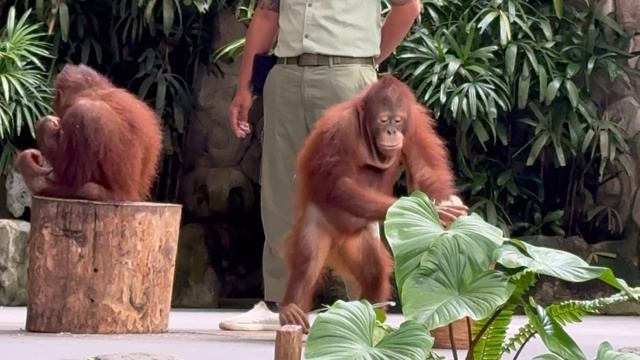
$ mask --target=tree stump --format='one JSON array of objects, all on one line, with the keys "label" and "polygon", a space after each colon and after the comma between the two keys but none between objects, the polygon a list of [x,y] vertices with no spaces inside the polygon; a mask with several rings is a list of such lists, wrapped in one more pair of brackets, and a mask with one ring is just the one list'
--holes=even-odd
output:
[{"label": "tree stump", "polygon": [[276,336],[274,360],[300,360],[302,355],[302,343],[303,335],[302,328],[297,325],[284,325],[277,331]]},{"label": "tree stump", "polygon": [[33,196],[29,246],[28,291],[26,330],[34,332],[59,332],[103,334],[128,333],[158,333],[167,331],[179,229],[182,209],[181,205],[140,202],[95,202],[80,200],[49,198]]}]

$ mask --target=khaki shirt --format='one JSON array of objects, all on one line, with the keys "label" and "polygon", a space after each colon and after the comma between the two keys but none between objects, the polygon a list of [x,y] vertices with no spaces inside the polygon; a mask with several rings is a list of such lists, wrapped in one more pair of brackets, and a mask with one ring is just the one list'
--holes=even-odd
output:
[{"label": "khaki shirt", "polygon": [[291,57],[306,53],[341,56],[360,57],[373,57],[379,55],[380,47],[382,19],[380,0],[280,0],[279,29],[277,44],[274,50],[275,55],[281,57]]}]

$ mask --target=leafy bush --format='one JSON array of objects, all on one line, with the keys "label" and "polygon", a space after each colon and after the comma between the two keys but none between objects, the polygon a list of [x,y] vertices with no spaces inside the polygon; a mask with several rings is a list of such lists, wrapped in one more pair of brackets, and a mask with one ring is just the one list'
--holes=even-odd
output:
[{"label": "leafy bush", "polygon": [[29,11],[17,19],[15,8],[11,7],[8,13],[6,23],[0,31],[0,87],[2,94],[0,101],[0,175],[4,174],[12,166],[15,152],[14,140],[21,135],[23,131],[28,130],[31,136],[35,136],[35,123],[44,115],[50,113],[50,102],[53,94],[49,87],[46,61],[50,59],[49,51],[50,45],[44,41],[45,35],[38,25],[28,22]]},{"label": "leafy bush", "polygon": [[607,225],[605,232],[621,233],[623,224],[615,210],[594,204],[595,190],[609,179],[604,170],[616,164],[625,164],[629,161],[627,140],[615,120],[604,115],[605,105],[593,101],[616,79],[623,81],[625,72],[631,72],[626,63],[629,37],[612,18],[599,14],[597,0],[574,2],[580,6],[541,0],[423,0],[423,17],[386,65],[415,90],[419,99],[432,109],[442,125],[442,133],[447,135],[456,159],[460,187],[471,206],[491,223],[519,235],[544,233],[589,235],[593,218]]},{"label": "leafy bush", "polygon": [[[592,100],[607,93],[613,81],[625,81],[625,73],[635,72],[626,65],[630,34],[625,34],[615,20],[598,12],[599,0],[575,1],[566,5],[563,0],[422,0],[422,16],[396,51],[381,67],[381,71],[392,72],[408,83],[417,93],[419,100],[431,108],[439,121],[441,134],[447,138],[454,157],[460,188],[472,209],[508,234],[522,235],[539,234],[583,235],[587,238],[596,233],[609,237],[622,234],[624,225],[615,209],[596,203],[594,199],[597,188],[616,177],[607,175],[607,169],[629,163],[627,139],[617,124],[618,119],[608,117],[604,111],[607,101],[600,103]],[[242,38],[219,47],[213,56],[214,62],[241,53],[244,43]],[[246,23],[252,18],[256,0],[242,0],[237,7],[237,18]],[[388,1],[382,0],[383,14],[389,10]],[[400,185],[399,193],[407,192]]]},{"label": "leafy bush", "polygon": [[[520,349],[534,336],[539,336],[551,354],[539,359],[585,359],[585,355],[563,328],[565,324],[574,322],[606,305],[640,298],[640,289],[631,289],[608,268],[591,266],[576,256],[562,251],[531,245],[519,240],[504,238],[502,230],[484,221],[476,214],[458,218],[447,230],[442,227],[434,204],[421,192],[397,201],[389,211],[385,224],[385,233],[394,256],[396,281],[405,322],[395,329],[375,319],[375,308],[367,302],[347,302],[339,301],[318,317],[311,327],[305,353],[306,359],[345,359],[362,358],[379,359],[387,349],[394,349],[395,355],[407,359],[425,359],[434,340],[425,334],[432,330],[450,325],[455,321],[466,318],[476,321],[469,333],[470,348],[467,359],[500,359],[507,353],[520,353]],[[610,297],[588,301],[571,301],[542,307],[526,295],[539,276],[549,276],[571,282],[583,282],[597,278],[621,292]],[[514,312],[519,308],[523,309],[529,320],[512,338],[505,337]],[[614,359],[610,345],[604,343],[597,359]],[[630,354],[628,359],[640,359]]]}]

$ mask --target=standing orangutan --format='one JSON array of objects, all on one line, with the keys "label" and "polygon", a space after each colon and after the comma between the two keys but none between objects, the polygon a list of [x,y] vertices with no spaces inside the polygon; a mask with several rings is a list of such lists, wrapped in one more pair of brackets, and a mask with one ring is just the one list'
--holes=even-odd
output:
[{"label": "standing orangutan", "polygon": [[[321,117],[298,155],[297,168],[296,220],[284,243],[290,274],[286,292],[280,310],[280,324],[298,324],[307,332],[309,327],[307,313],[310,309],[313,295],[322,271],[328,267],[359,285],[361,297],[373,302],[387,301],[390,295],[390,276],[393,270],[392,258],[377,235],[377,222],[384,220],[387,210],[397,200],[393,196],[392,188],[399,174],[401,164],[405,167],[410,188],[425,192],[438,204],[455,198],[455,183],[444,144],[433,128],[434,122],[425,109],[417,102],[413,93],[405,84],[391,76],[385,76],[350,100],[331,107]],[[440,218],[446,225],[467,211],[466,205],[439,205]]]},{"label": "standing orangutan", "polygon": [[16,168],[23,176],[31,192],[35,195],[103,201],[140,201],[148,198],[151,186],[155,176],[162,144],[162,133],[158,117],[147,105],[125,89],[117,88],[105,77],[85,65],[66,65],[56,78],[54,84],[55,90],[54,109],[57,116],[47,116],[38,122],[36,130],[37,145],[40,150],[31,149],[21,152],[16,159]]}]

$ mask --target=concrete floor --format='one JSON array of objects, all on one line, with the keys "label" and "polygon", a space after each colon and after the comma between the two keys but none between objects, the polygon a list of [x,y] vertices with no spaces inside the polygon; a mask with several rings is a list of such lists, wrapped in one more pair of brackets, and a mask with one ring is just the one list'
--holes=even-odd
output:
[{"label": "concrete floor", "polygon": [[[218,330],[218,324],[220,320],[239,312],[230,310],[173,310],[170,315],[169,332],[164,334],[142,335],[108,335],[37,334],[25,332],[26,307],[0,307],[0,360],[83,360],[92,356],[117,353],[146,353],[171,356],[181,360],[200,359],[263,360],[273,360],[275,334],[271,332],[238,333]],[[590,359],[594,359],[599,343],[607,339],[615,348],[640,347],[640,317],[589,317],[581,323],[569,325],[567,329]],[[540,340],[536,337],[525,348],[519,359],[530,359],[535,356],[546,352]],[[388,323],[397,324],[403,320],[399,315],[391,315]],[[519,315],[514,322],[512,330],[526,321]],[[436,350],[440,354],[452,358],[449,350]],[[510,359],[514,356],[510,354],[506,359]],[[459,356],[463,356],[464,352],[459,352]]]}]

